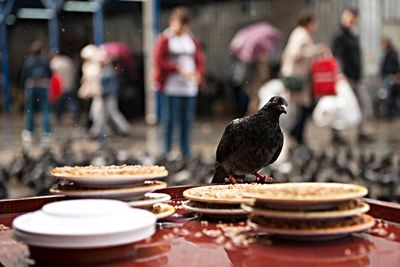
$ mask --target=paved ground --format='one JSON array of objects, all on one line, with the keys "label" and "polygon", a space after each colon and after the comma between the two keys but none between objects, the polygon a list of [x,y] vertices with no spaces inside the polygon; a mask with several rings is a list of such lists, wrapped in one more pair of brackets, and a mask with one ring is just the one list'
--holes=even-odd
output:
[{"label": "paved ground", "polygon": [[[158,126],[149,126],[139,119],[132,122],[129,137],[124,137],[114,136],[110,135],[107,139],[107,143],[116,150],[139,155],[157,155],[160,153],[159,130]],[[209,163],[213,162],[216,147],[226,124],[230,119],[198,119],[194,126],[193,133],[193,154],[201,154],[204,160]],[[22,149],[20,137],[20,133],[23,127],[23,118],[19,115],[10,116],[0,115],[0,166],[4,166],[10,163],[14,157],[20,153]],[[375,137],[375,141],[371,143],[361,145],[363,149],[385,152],[391,150],[398,153],[400,146],[400,120],[390,121],[371,121],[370,124],[371,131]],[[69,142],[74,149],[92,151],[99,149],[100,146],[98,142],[88,138],[83,127],[67,121],[68,119],[62,124],[54,125],[53,141],[51,148],[55,150],[59,149],[59,145],[64,143]],[[308,144],[313,148],[323,148],[331,146],[330,142],[331,134],[330,130],[326,128],[318,128],[309,122],[306,133]],[[342,133],[351,146],[359,146],[355,137],[356,129],[351,129]],[[30,194],[26,191],[18,185],[11,182],[11,197],[17,197]],[[31,150],[33,154],[41,151],[39,134]]]}]

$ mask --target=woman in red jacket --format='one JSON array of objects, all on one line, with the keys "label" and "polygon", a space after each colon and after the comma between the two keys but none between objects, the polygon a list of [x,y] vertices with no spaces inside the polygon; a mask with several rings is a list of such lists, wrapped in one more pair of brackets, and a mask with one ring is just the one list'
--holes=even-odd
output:
[{"label": "woman in red jacket", "polygon": [[189,30],[190,18],[189,11],[183,7],[177,7],[172,12],[170,16],[169,26],[165,31],[161,33],[156,43],[154,51],[154,79],[156,84],[156,88],[162,93],[162,114],[161,123],[164,146],[164,152],[167,153],[171,150],[174,130],[179,129],[180,139],[180,147],[183,156],[188,156],[192,153],[190,144],[192,123],[195,115],[196,99],[198,94],[199,86],[203,78],[205,64],[202,50],[199,43]]}]

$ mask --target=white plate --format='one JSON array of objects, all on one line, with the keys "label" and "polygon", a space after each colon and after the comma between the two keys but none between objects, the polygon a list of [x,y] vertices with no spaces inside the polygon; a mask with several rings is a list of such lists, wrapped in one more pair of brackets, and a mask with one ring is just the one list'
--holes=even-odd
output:
[{"label": "white plate", "polygon": [[[330,183],[283,183],[279,184],[270,184],[268,187],[261,190],[256,190],[252,192],[243,192],[242,195],[246,197],[255,199],[268,205],[275,208],[286,209],[326,209],[334,207],[340,203],[348,200],[360,198],[366,195],[368,192],[367,188],[357,185],[352,184]],[[328,194],[326,190],[337,190],[335,189],[354,190],[354,192],[344,192],[332,194]],[[322,189],[319,194],[314,195],[307,192],[308,190],[312,191],[316,188]],[[297,195],[285,193],[288,190],[297,190],[301,193],[295,194]]]},{"label": "white plate", "polygon": [[21,231],[17,230],[13,230],[13,233],[16,238],[17,239],[28,244],[41,247],[56,248],[96,248],[114,246],[132,243],[145,239],[151,236],[155,233],[155,227],[151,226],[134,231],[120,233],[107,235],[81,236],[62,236],[62,237],[54,235],[39,235],[28,233]]},{"label": "white plate", "polygon": [[157,203],[163,203],[168,201],[172,198],[171,197],[169,194],[161,193],[148,193],[144,194],[144,197],[148,197],[148,199],[142,199],[130,201],[126,201],[128,202],[126,203],[132,207],[143,208],[148,208]]},{"label": "white plate", "polygon": [[189,203],[191,202],[189,201],[183,201],[182,203],[182,207],[187,210],[198,213],[202,214],[221,215],[245,215],[249,212],[242,209],[220,209],[206,208],[202,208],[192,207]]},{"label": "white plate", "polygon": [[41,210],[25,214],[18,217],[13,221],[13,227],[14,235],[20,240],[32,245],[47,247],[72,248],[89,248],[111,246],[135,242],[151,236],[155,231],[155,225],[156,217],[150,212],[145,210],[132,208],[125,203],[114,200],[110,200],[88,199],[89,200],[70,200],[51,203],[44,206]]},{"label": "white plate", "polygon": [[342,218],[361,214],[366,213],[369,209],[369,205],[363,202],[362,205],[353,209],[345,210],[337,210],[315,211],[294,211],[276,210],[272,210],[257,208],[252,207],[245,204],[240,205],[242,208],[250,213],[257,215],[263,216],[268,218],[287,219],[313,220],[318,219],[331,219]]},{"label": "white plate", "polygon": [[78,176],[69,175],[54,173],[53,171],[50,173],[54,178],[59,179],[64,179],[72,182],[83,187],[98,188],[105,188],[127,186],[131,186],[139,184],[146,180],[150,180],[163,178],[168,175],[168,171],[166,169],[164,172],[156,174],[129,175],[98,175],[92,174],[94,175],[88,174],[85,178],[85,176]]},{"label": "white plate", "polygon": [[298,229],[276,228],[269,227],[261,225],[255,223],[250,220],[249,224],[258,231],[263,232],[285,238],[290,239],[309,241],[327,240],[339,238],[350,234],[364,231],[370,228],[375,224],[375,220],[369,215],[364,214],[360,216],[362,216],[366,219],[365,222],[356,225],[339,227],[319,229],[304,229],[300,230]]},{"label": "white plate", "polygon": [[61,179],[65,179],[83,187],[96,188],[108,188],[113,187],[117,188],[120,187],[137,185],[142,183],[147,180],[160,179],[166,177],[166,175],[152,175],[128,177],[95,177],[97,178],[89,177],[83,177],[79,178],[69,177],[55,177]]},{"label": "white plate", "polygon": [[120,188],[96,189],[82,189],[76,186],[63,187],[61,186],[54,186],[50,189],[50,193],[55,194],[59,194],[71,197],[82,198],[110,198],[124,200],[138,198],[142,197],[145,193],[154,191],[160,189],[164,188],[168,185],[164,182],[157,182],[153,184],[139,186],[129,187]]}]

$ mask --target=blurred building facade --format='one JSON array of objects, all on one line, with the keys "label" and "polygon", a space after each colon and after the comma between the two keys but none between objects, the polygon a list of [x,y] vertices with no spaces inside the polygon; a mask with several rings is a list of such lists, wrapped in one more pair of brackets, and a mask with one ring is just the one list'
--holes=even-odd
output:
[{"label": "blurred building facade", "polygon": [[[392,38],[396,46],[400,48],[400,2],[396,0],[253,0],[188,1],[177,0],[160,0],[161,7],[159,17],[160,24],[158,28],[162,30],[166,27],[170,10],[177,4],[187,5],[193,12],[193,30],[199,38],[204,48],[207,60],[207,73],[221,81],[228,79],[231,62],[231,56],[228,49],[231,39],[239,29],[249,24],[264,20],[271,23],[282,31],[283,36],[280,48],[284,46],[290,31],[293,27],[296,14],[301,10],[308,8],[315,13],[319,26],[317,37],[318,41],[330,43],[333,34],[338,27],[340,14],[345,7],[354,7],[358,9],[360,14],[360,33],[365,65],[365,74],[370,77],[377,73],[379,60],[381,55],[380,42],[382,34],[386,35]],[[105,2],[104,13],[104,38],[106,42],[111,41],[125,42],[134,50],[136,63],[142,70],[144,49],[143,3],[110,0]],[[21,20],[21,19],[8,20],[8,37],[11,77],[14,93],[18,85],[18,72],[22,62],[27,53],[27,46],[33,39],[41,39],[45,42],[49,40],[47,22],[43,20]],[[84,45],[93,42],[93,29],[92,14],[86,13],[60,12],[59,20],[60,52],[77,58],[80,50]],[[27,6],[40,6],[40,0],[34,1],[16,1],[16,8]]]}]

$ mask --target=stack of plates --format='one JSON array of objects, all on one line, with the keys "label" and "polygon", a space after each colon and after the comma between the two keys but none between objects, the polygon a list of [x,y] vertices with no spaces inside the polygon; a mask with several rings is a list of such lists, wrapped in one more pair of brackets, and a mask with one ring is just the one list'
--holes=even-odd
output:
[{"label": "stack of plates", "polygon": [[150,212],[140,209],[131,208],[128,204],[115,200],[93,199],[87,199],[85,200],[72,200],[56,202],[43,206],[41,210],[25,214],[18,217],[13,221],[13,232],[16,238],[30,245],[49,248],[68,248],[72,249],[85,248],[97,248],[122,245],[132,243],[146,238],[152,235],[155,231],[155,225],[156,217]]},{"label": "stack of plates", "polygon": [[151,192],[160,189],[165,188],[167,184],[161,181],[154,181],[154,179],[166,177],[168,173],[164,167],[158,166],[149,166],[135,165],[133,166],[125,165],[119,166],[105,166],[97,167],[93,166],[79,167],[66,167],[56,168],[51,171],[51,175],[56,178],[64,181],[53,186],[49,191],[54,194],[60,194],[72,197],[81,198],[108,198],[126,200],[143,198],[145,193]]},{"label": "stack of plates", "polygon": [[266,188],[243,193],[243,196],[255,199],[253,203],[242,204],[242,208],[246,211],[250,213],[250,221],[254,227],[263,232],[286,238],[304,240],[314,240],[338,238],[355,232],[359,232],[368,229],[374,225],[374,220],[370,215],[363,214],[369,210],[369,205],[363,202],[359,199],[367,194],[367,189],[361,186],[349,184],[329,183],[285,183],[270,185]]},{"label": "stack of plates", "polygon": [[189,200],[182,203],[184,209],[197,213],[215,217],[240,217],[245,215],[249,212],[240,208],[241,203],[251,202],[251,199],[242,196],[242,193],[256,189],[262,189],[267,187],[269,185],[251,184],[236,184],[234,185],[219,185],[195,187],[187,190],[183,192],[183,196]]}]

